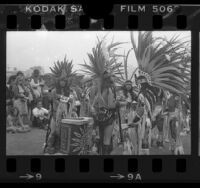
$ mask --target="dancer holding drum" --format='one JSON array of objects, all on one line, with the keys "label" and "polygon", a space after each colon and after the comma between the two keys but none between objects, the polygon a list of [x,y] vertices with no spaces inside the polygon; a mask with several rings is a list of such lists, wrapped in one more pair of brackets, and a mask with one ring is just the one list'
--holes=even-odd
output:
[{"label": "dancer holding drum", "polygon": [[74,113],[74,109],[76,97],[73,90],[71,89],[72,85],[72,81],[75,74],[72,70],[72,62],[69,63],[65,57],[64,62],[59,63],[59,62],[55,65],[53,69],[51,67],[51,71],[53,72],[55,80],[55,87],[52,91],[52,116],[50,124],[50,128],[51,132],[49,136],[46,151],[47,152],[52,154],[60,151],[60,123],[62,119],[66,118],[70,118],[73,113]]}]

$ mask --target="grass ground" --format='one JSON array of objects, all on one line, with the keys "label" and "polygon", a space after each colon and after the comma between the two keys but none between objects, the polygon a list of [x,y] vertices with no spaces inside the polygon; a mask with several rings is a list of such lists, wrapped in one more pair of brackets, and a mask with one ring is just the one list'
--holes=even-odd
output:
[{"label": "grass ground", "polygon": [[6,152],[7,150],[7,155],[39,155],[43,154],[43,148],[42,148],[45,141],[45,139],[46,131],[41,129],[33,129],[29,132],[25,133],[17,133],[15,134],[7,133],[7,140],[6,138],[7,143]]},{"label": "grass ground", "polygon": [[[8,133],[7,136],[7,145],[6,149],[7,151],[7,155],[42,155],[43,153],[43,145],[45,141],[46,132],[45,130],[37,129],[32,129],[31,132],[25,133],[18,133],[14,134]],[[165,147],[163,149],[159,149],[155,147],[151,148],[150,153],[152,155],[171,155],[171,154],[168,148],[169,148],[169,144],[165,143]],[[190,147],[191,149],[190,143],[191,145],[190,135],[188,135],[183,137],[182,136],[182,140],[184,148],[185,154],[188,155],[189,155],[191,151]]]}]

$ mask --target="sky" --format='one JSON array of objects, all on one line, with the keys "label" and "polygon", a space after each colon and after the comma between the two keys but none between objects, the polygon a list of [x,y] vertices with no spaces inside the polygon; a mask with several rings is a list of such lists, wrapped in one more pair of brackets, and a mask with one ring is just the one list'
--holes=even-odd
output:
[{"label": "sky", "polygon": [[[130,37],[130,31],[69,31],[8,31],[7,34],[7,67],[15,67],[19,70],[24,71],[28,69],[33,66],[43,66],[46,73],[50,72],[49,67],[53,66],[55,61],[59,60],[63,60],[66,54],[68,60],[73,60],[74,70],[80,70],[81,68],[80,64],[84,64],[84,60],[88,63],[88,58],[87,53],[91,53],[92,49],[97,42],[97,35],[100,39],[106,35],[107,35],[106,39],[109,44],[114,36],[114,42],[125,42],[117,52],[119,54],[124,54],[124,50],[126,53],[132,47]],[[180,32],[172,31],[156,31],[158,32],[153,32],[153,36],[163,36],[169,39],[175,34],[178,34],[180,38],[185,38],[182,40],[191,40],[191,33],[188,31],[178,31]],[[137,66],[137,62],[135,58],[134,52],[132,51],[128,59],[128,67],[132,69]],[[133,33],[137,36],[137,30]]]}]

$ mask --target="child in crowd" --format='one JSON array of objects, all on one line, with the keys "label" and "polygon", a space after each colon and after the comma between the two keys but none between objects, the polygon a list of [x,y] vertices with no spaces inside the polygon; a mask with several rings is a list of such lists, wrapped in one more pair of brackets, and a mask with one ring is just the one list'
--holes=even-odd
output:
[{"label": "child in crowd", "polygon": [[21,133],[28,132],[30,131],[30,127],[28,125],[24,125],[21,117],[20,116],[18,108],[14,107],[12,107],[11,109],[10,107],[9,115],[7,117],[7,132],[16,133]]},{"label": "child in crowd", "polygon": [[33,109],[33,118],[34,116],[33,122],[33,126],[41,128],[44,128],[45,130],[47,123],[48,125],[48,118],[49,120],[48,114],[49,116],[49,111],[47,109],[43,108],[42,104],[42,100],[39,99],[37,102],[37,106]]}]

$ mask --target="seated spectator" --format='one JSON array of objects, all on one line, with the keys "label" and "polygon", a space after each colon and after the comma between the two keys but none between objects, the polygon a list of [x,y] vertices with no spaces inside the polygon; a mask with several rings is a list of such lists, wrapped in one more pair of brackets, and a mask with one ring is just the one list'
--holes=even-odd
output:
[{"label": "seated spectator", "polygon": [[15,75],[11,75],[13,76],[10,76],[8,81],[6,85],[6,111],[8,116],[9,107],[10,108],[13,106],[14,96],[13,88],[15,83],[16,76]]},{"label": "seated spectator", "polygon": [[22,133],[30,131],[30,127],[28,125],[24,125],[22,120],[19,114],[19,110],[15,107],[12,107],[9,112],[9,115],[7,117],[7,132],[16,133]]},{"label": "seated spectator", "polygon": [[6,100],[7,104],[9,104],[13,105],[13,101],[12,101],[14,97],[14,95],[13,88],[15,84],[16,77],[17,76],[13,75],[11,76],[10,76],[6,86]]},{"label": "seated spectator", "polygon": [[33,122],[33,126],[41,128],[46,128],[46,124],[47,125],[49,120],[47,119],[49,119],[48,114],[49,116],[49,111],[46,109],[42,107],[42,100],[38,100],[37,103],[37,108],[36,106],[33,110],[33,118],[34,116]]}]

